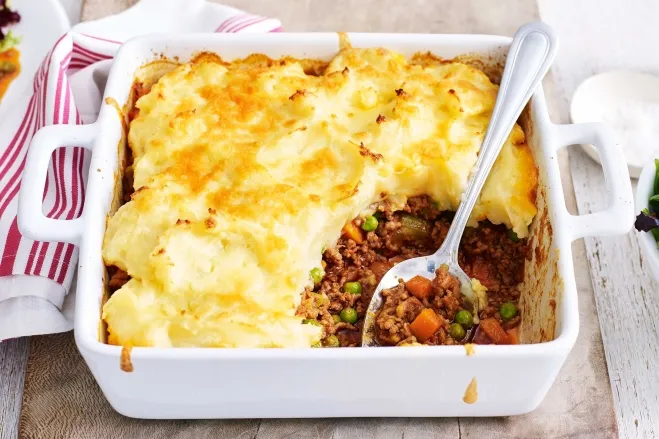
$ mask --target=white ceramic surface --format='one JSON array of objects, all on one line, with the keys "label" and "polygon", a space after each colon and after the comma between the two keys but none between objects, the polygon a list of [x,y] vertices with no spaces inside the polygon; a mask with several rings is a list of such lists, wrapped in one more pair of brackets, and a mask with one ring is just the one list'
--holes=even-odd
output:
[{"label": "white ceramic surface", "polygon": [[[613,71],[592,76],[581,83],[576,90],[572,98],[570,111],[572,123],[602,122],[601,115],[606,108],[614,108],[628,100],[639,100],[655,102],[659,105],[659,76],[644,73],[629,71]],[[638,178],[644,164],[627,161],[629,171],[631,178]],[[587,154],[596,161],[600,163],[600,159],[593,145],[586,144],[582,145]],[[618,139],[620,147],[624,149],[626,146],[623,139]]]},{"label": "white ceramic surface", "polygon": [[[650,160],[643,168],[637,184],[635,196],[635,209],[637,214],[649,207],[649,198],[653,195],[653,191],[656,169],[654,160]],[[659,282],[659,249],[652,233],[635,231],[638,234],[640,246],[644,256],[644,259],[647,263],[653,278]]]},{"label": "white ceramic surface", "polygon": [[[113,106],[104,105],[96,123],[83,127],[52,126],[34,139],[26,164],[27,184],[22,185],[19,206],[19,229],[31,237],[77,243],[81,246],[75,328],[77,345],[108,400],[117,411],[128,416],[144,418],[228,418],[422,416],[500,416],[520,414],[533,410],[544,398],[578,335],[579,316],[570,242],[584,236],[627,233],[634,218],[631,185],[621,152],[610,140],[610,131],[598,124],[556,126],[550,122],[541,88],[534,96],[529,107],[534,130],[528,140],[540,170],[539,203],[548,207],[544,216],[533,223],[537,230],[551,230],[552,235],[538,235],[547,257],[532,260],[536,265],[526,274],[538,291],[521,303],[525,314],[521,336],[540,340],[543,327],[551,327],[550,342],[510,346],[477,346],[475,355],[467,356],[462,346],[355,349],[211,349],[133,348],[131,355],[134,371],[126,374],[119,369],[121,347],[103,344],[98,340],[104,271],[101,250],[105,224],[113,196],[118,164],[117,147],[122,135],[122,122]],[[186,59],[199,50],[217,51],[227,60],[257,52],[274,57],[286,55],[329,59],[338,51],[338,35],[284,33],[265,35],[217,34],[213,35],[153,36],[133,40],[122,47],[112,68],[104,96],[126,103],[135,70],[161,52],[168,56]],[[49,156],[55,138],[59,144],[83,144],[93,151],[88,190],[82,219],[55,226],[42,220],[37,209],[45,167],[44,156]],[[576,143],[594,143],[600,152],[610,196],[608,209],[582,217],[569,214],[565,206],[555,150]],[[389,47],[409,55],[427,49],[444,58],[472,52],[487,54],[507,48],[511,39],[497,36],[461,35],[349,34],[349,38],[355,47]],[[478,401],[474,404],[463,403],[464,392],[473,378],[478,380]],[[550,308],[555,308],[556,326],[547,322],[555,317]],[[548,291],[546,278],[554,288]]]},{"label": "white ceramic surface", "polygon": [[80,21],[81,15],[82,4],[82,0],[58,0],[61,4],[66,12],[72,25],[74,25]]},{"label": "white ceramic surface", "polygon": [[35,73],[42,62],[44,57],[52,48],[58,39],[69,30],[70,26],[69,18],[58,0],[13,0],[13,9],[19,12],[22,18],[19,23],[9,28],[17,35],[23,38],[18,48],[20,51],[21,73],[12,83],[0,103],[0,118],[5,111],[10,110],[12,100],[26,91],[32,84]]}]

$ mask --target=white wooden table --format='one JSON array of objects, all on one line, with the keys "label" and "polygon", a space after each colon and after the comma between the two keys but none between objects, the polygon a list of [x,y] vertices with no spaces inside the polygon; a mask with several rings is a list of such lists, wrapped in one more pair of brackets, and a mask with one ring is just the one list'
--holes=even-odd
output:
[{"label": "white wooden table", "polygon": [[[659,314],[659,285],[653,281],[643,263],[635,231],[624,236],[612,238],[587,238],[585,244],[597,306],[620,437],[625,438],[659,438],[659,326],[656,319]],[[552,70],[557,91],[559,114],[567,115],[569,98],[580,82],[593,74],[615,69],[636,69],[659,74],[659,57],[650,55],[657,53],[656,44],[659,39],[659,29],[653,21],[659,14],[659,2],[652,0],[634,0],[625,2],[613,0],[539,0],[540,13],[543,20],[554,27],[563,40],[559,56]],[[569,154],[574,188],[579,213],[584,214],[605,208],[606,193],[603,175],[599,166],[578,148],[573,148]]]},{"label": "white wooden table", "polygon": [[[574,245],[575,271],[582,274],[590,270],[590,276],[580,276],[579,290],[594,289],[620,437],[625,438],[659,438],[659,328],[655,316],[659,315],[659,287],[645,272],[634,232],[622,237],[602,239],[592,238],[585,240],[585,248],[580,242]],[[659,2],[652,0],[636,0],[625,2],[613,0],[538,0],[542,19],[557,29],[562,41],[559,57],[553,69],[555,108],[558,114],[567,115],[568,100],[578,83],[591,74],[608,69],[626,66],[659,73],[659,57],[648,56],[656,52],[656,43],[659,39],[659,28],[652,23],[659,14]],[[0,439],[15,438],[27,349],[27,340],[14,340],[0,345]],[[563,169],[571,169],[574,194],[568,192],[567,199],[574,197],[579,213],[587,213],[602,208],[601,201],[606,199],[604,181],[599,167],[576,147],[569,152],[569,165]],[[73,23],[78,22],[81,0],[62,0]],[[598,352],[578,352],[577,356],[602,355]],[[447,431],[445,437],[461,437],[459,428],[455,434]],[[582,431],[578,437],[596,437]],[[487,437],[487,431],[480,431],[479,437]],[[318,427],[321,431],[325,421],[319,421]],[[574,383],[577,388],[590,384]],[[387,436],[401,436],[390,431]],[[424,433],[419,430],[420,437],[429,437]],[[578,411],[578,402],[571,410]],[[565,165],[567,158],[565,153],[562,158]],[[579,389],[587,394],[589,389]],[[565,119],[553,122],[569,122]]]}]

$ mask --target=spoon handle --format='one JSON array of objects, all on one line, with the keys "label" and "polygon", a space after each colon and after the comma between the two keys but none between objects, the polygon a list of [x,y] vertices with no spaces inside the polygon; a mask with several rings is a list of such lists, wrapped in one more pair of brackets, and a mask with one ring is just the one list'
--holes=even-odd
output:
[{"label": "spoon handle", "polygon": [[491,169],[504,143],[523,109],[547,72],[555,56],[559,41],[550,27],[540,22],[523,25],[515,34],[507,57],[497,97],[488,128],[469,182],[445,240],[435,255],[450,255],[452,261],[457,264],[458,246],[471,213]]}]

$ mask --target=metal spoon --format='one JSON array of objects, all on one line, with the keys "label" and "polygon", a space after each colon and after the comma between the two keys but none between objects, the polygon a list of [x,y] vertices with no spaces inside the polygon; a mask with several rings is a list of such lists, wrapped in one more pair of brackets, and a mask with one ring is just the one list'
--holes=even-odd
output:
[{"label": "metal spoon", "polygon": [[471,280],[458,264],[458,248],[466,225],[488,175],[503,145],[524,107],[544,77],[553,61],[557,50],[558,40],[551,28],[539,21],[522,26],[515,34],[509,50],[497,98],[480,152],[466,190],[444,241],[440,248],[432,255],[410,259],[400,263],[387,272],[380,282],[372,298],[367,311],[363,327],[362,347],[377,346],[375,338],[375,317],[383,303],[382,290],[394,287],[398,284],[398,278],[407,281],[418,274],[432,280],[435,276],[435,270],[443,264],[447,265],[449,273],[457,278],[461,284],[461,293],[473,306],[473,312],[476,323],[478,316],[478,298],[471,286]]}]

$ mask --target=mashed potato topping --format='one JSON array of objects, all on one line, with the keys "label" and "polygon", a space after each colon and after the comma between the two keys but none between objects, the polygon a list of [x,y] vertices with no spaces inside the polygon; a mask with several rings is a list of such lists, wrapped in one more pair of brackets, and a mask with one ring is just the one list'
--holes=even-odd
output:
[{"label": "mashed potato topping", "polygon": [[[129,142],[134,154],[134,196],[109,219],[102,253],[106,264],[118,266],[132,278],[110,297],[103,310],[110,343],[129,346],[226,347],[309,347],[321,337],[321,327],[305,324],[294,314],[304,287],[311,284],[309,270],[320,265],[322,248],[334,246],[345,223],[373,203],[395,194],[397,200],[428,193],[443,210],[456,210],[481,145],[498,90],[483,72],[460,63],[417,63],[389,50],[343,48],[320,77],[305,73],[302,63],[291,60],[272,61],[260,55],[228,64],[207,54],[166,74],[136,103],[140,113],[130,126]],[[522,130],[516,125],[496,162],[473,213],[470,225],[486,219],[512,228],[522,238],[534,216],[537,172]]]}]

